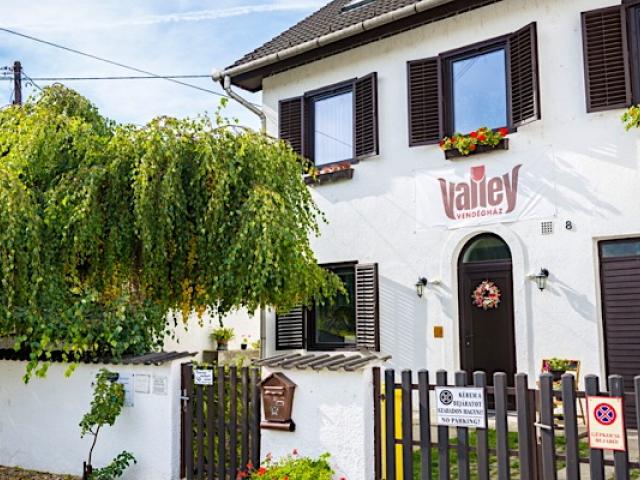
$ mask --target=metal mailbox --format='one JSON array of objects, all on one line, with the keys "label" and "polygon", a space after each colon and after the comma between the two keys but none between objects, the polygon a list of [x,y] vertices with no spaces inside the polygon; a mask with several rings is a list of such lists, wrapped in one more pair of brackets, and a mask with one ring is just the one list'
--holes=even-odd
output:
[{"label": "metal mailbox", "polygon": [[290,380],[287,376],[279,372],[275,372],[264,379],[261,383],[262,398],[265,420],[261,422],[261,428],[291,431],[295,431],[295,424],[292,419],[293,400],[296,384]]}]

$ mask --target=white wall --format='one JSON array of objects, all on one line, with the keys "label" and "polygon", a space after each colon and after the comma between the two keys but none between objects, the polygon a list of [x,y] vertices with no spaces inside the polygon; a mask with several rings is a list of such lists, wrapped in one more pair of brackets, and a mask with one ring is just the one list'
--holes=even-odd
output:
[{"label": "white wall", "polygon": [[[219,327],[218,319],[205,314],[200,320],[196,314],[191,314],[185,325],[179,313],[177,323],[174,329],[174,334],[166,337],[164,345],[164,351],[187,351],[200,354],[205,350],[215,350],[215,343],[209,338],[212,330]],[[239,350],[243,337],[247,337],[250,344],[260,339],[260,319],[259,312],[252,314],[245,309],[240,309],[229,314],[223,318],[224,327],[232,327],[235,331],[235,337],[229,344],[229,350]],[[173,325],[171,317],[169,321]]]},{"label": "white wall", "polygon": [[[456,268],[458,253],[468,238],[487,230],[503,236],[513,252],[517,370],[537,374],[542,358],[557,356],[582,360],[582,372],[602,373],[603,357],[596,243],[600,239],[640,234],[640,217],[638,133],[625,132],[619,119],[621,110],[586,114],[580,12],[617,3],[610,0],[507,0],[379,41],[265,79],[263,99],[268,116],[270,133],[277,134],[277,101],[374,71],[378,73],[380,156],[356,164],[354,180],[313,188],[314,198],[330,222],[322,227],[322,237],[312,240],[319,262],[351,260],[379,263],[382,350],[393,355],[393,364],[398,367],[459,369],[457,279]],[[512,133],[509,153],[480,155],[476,159],[500,165],[500,158],[513,159],[537,149],[549,148],[554,153],[540,181],[553,183],[556,193],[556,217],[453,230],[417,227],[416,203],[440,200],[416,197],[415,171],[445,168],[447,163],[437,145],[408,148],[406,63],[517,30],[533,21],[537,22],[542,119]],[[548,289],[540,293],[526,275],[545,267],[551,271]],[[417,298],[414,285],[418,276],[442,280],[442,286],[430,286],[422,299]],[[554,220],[556,233],[545,237],[540,234],[540,220]],[[444,325],[444,339],[433,338],[433,326]],[[575,226],[570,232],[563,227],[568,219]],[[273,323],[267,332],[273,336]]]},{"label": "white wall", "polygon": [[[26,386],[23,381],[26,362],[0,361],[0,465],[21,467],[48,472],[81,475],[83,462],[87,456],[92,438],[81,439],[78,424],[89,408],[92,395],[92,383],[101,365],[80,365],[68,379],[64,374],[67,364],[53,363],[45,379],[34,378]],[[167,395],[134,393],[134,407],[125,407],[113,427],[102,427],[94,453],[93,467],[103,467],[123,449],[133,453],[138,462],[125,473],[124,479],[149,480],[171,480],[179,478],[180,434],[180,360],[160,366],[138,366],[106,365],[108,369],[114,372],[168,377]]]},{"label": "white wall", "polygon": [[[300,456],[317,457],[324,453],[331,453],[331,463],[336,473],[335,478],[345,477],[350,480],[368,480],[374,477],[373,409],[372,380],[371,368],[362,371],[350,372],[339,371],[287,370],[283,371],[296,385],[292,417],[297,426],[295,432],[287,432],[263,429],[261,451],[264,457],[270,452],[276,460],[291,453],[296,448]],[[272,371],[268,369],[264,369],[262,378],[266,378]]]}]

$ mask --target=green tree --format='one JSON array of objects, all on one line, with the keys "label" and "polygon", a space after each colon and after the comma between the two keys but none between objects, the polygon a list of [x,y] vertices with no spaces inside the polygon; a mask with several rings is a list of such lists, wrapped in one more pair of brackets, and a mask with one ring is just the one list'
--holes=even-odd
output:
[{"label": "green tree", "polygon": [[287,310],[291,305],[331,299],[341,287],[339,279],[318,266],[308,238],[319,233],[318,222],[324,220],[299,174],[307,165],[284,143],[252,131],[228,126],[229,122],[216,113],[213,120],[204,116],[194,119],[157,118],[145,126],[121,125],[104,118],[90,102],[73,91],[59,85],[46,88],[43,94],[25,105],[0,111],[0,336],[15,338],[15,348],[32,352],[25,378],[35,373],[44,375],[52,351],[62,351],[65,360],[75,361],[85,357],[114,357],[157,349],[180,317],[192,311],[222,315],[242,306],[252,311],[264,305]]}]

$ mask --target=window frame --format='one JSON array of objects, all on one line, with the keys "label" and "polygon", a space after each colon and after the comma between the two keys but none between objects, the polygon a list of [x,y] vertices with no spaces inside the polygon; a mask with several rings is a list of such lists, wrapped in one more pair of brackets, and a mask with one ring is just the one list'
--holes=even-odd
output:
[{"label": "window frame", "polygon": [[306,114],[303,119],[304,139],[306,146],[306,157],[315,165],[315,137],[314,133],[315,117],[315,102],[319,99],[325,99],[334,97],[349,92],[352,94],[352,123],[351,134],[352,142],[351,157],[322,164],[320,167],[326,167],[347,162],[354,164],[358,163],[355,150],[356,148],[356,133],[355,116],[356,106],[355,83],[358,78],[351,78],[351,79],[307,92],[303,95],[304,101],[304,107]]},{"label": "window frame", "polygon": [[[306,350],[311,351],[357,351],[357,315],[354,309],[354,319],[356,330],[356,341],[352,344],[339,343],[319,342],[316,339],[316,304],[315,303],[306,309],[305,335],[306,337]],[[322,264],[319,266],[331,271],[352,268],[354,277],[357,275],[356,268],[358,261],[351,261]],[[354,308],[357,301],[357,288],[354,292]]]},{"label": "window frame", "polygon": [[[441,53],[439,56],[440,60],[442,84],[442,96],[443,128],[445,136],[450,136],[457,132],[454,129],[455,120],[454,115],[454,90],[452,68],[454,62],[465,59],[499,50],[504,50],[505,54],[505,68],[506,106],[506,117],[507,125],[492,127],[495,130],[502,128],[507,128],[510,133],[516,132],[517,128],[513,126],[512,111],[510,61],[510,56],[509,39],[512,34],[507,34]],[[458,132],[465,134],[470,132]],[[477,128],[482,127],[482,125],[478,125]]]}]

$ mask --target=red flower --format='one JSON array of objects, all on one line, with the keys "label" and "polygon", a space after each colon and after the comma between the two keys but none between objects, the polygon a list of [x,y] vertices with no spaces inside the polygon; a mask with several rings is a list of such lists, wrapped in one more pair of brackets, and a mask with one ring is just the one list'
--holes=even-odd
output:
[{"label": "red flower", "polygon": [[282,479],[283,480],[289,480],[289,478],[286,474]]},{"label": "red flower", "polygon": [[440,147],[443,147],[445,143],[445,140],[444,139],[440,141],[439,144]]},{"label": "red flower", "polygon": [[509,132],[507,128],[501,128],[500,127],[499,132],[503,137],[505,137],[507,136]]},{"label": "red flower", "polygon": [[476,138],[478,135],[476,131],[471,132],[469,135],[471,138]]},{"label": "red flower", "polygon": [[247,467],[249,470],[253,470],[254,466],[251,460],[247,463]]},{"label": "red flower", "polygon": [[486,136],[482,134],[480,134],[480,136],[479,134],[477,138],[478,140],[479,141],[484,141],[486,140]]},{"label": "red flower", "polygon": [[262,467],[260,467],[258,471],[258,476],[262,476],[267,472],[266,468]]},{"label": "red flower", "polygon": [[457,141],[457,137],[453,136],[451,140],[454,145]]},{"label": "red flower", "polygon": [[471,144],[469,147],[470,152],[471,151],[475,151],[477,147],[476,146],[475,144]]}]

